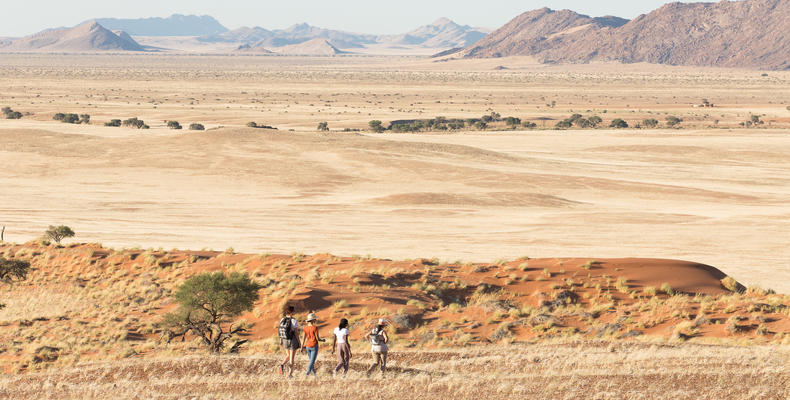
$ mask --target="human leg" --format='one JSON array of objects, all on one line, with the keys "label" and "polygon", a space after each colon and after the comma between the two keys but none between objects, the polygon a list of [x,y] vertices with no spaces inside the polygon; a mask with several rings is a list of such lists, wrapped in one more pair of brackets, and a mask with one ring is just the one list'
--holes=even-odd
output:
[{"label": "human leg", "polygon": [[378,367],[379,367],[381,361],[380,356],[381,353],[373,352],[373,356],[374,362],[369,368],[367,371],[367,375],[368,375]]},{"label": "human leg", "polygon": [[387,358],[388,354],[387,352],[383,352],[379,354],[379,359],[381,371],[383,374],[386,370]]},{"label": "human leg", "polygon": [[336,354],[338,362],[334,370],[335,374],[336,373],[342,368],[343,368],[344,363],[343,352],[343,344],[338,344],[336,351]]},{"label": "human leg", "polygon": [[289,376],[293,376],[294,365],[296,350],[292,348],[288,350],[289,356],[288,364],[289,368]]},{"label": "human leg", "polygon": [[317,357],[318,351],[318,347],[317,345],[314,347],[307,347],[306,350],[309,358],[307,372],[306,374],[309,376],[311,372],[315,375],[316,373],[314,366]]}]

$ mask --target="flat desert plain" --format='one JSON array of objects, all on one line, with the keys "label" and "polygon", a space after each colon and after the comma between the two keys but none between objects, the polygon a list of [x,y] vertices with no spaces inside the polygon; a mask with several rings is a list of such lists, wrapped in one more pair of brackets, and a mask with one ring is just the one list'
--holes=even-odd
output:
[{"label": "flat desert plain", "polygon": [[[22,113],[21,120],[0,119],[0,220],[7,243],[0,244],[0,256],[30,262],[28,279],[0,290],[0,369],[0,397],[158,398],[294,398],[307,396],[361,398],[510,398],[520,395],[542,398],[788,398],[788,314],[790,211],[790,72],[682,68],[647,65],[539,65],[522,58],[446,61],[415,57],[294,57],[264,56],[3,54],[0,58],[0,105]],[[241,316],[248,328],[240,355],[208,356],[200,339],[170,340],[162,316],[175,309],[174,294],[188,277],[215,271],[248,273],[262,284],[256,304]],[[349,317],[354,355],[347,379],[334,381],[329,346],[321,346],[317,380],[301,378],[305,357],[299,354],[295,379],[280,377],[278,341],[273,328],[285,304],[296,305],[299,321],[314,309],[325,337],[343,315]],[[368,122],[437,118],[477,118],[499,114],[530,123],[509,129],[503,121],[456,131],[408,133],[373,132]],[[371,360],[368,343],[359,340],[377,318],[391,318],[392,351],[387,379],[363,374]],[[78,235],[63,246],[36,241],[50,224],[72,226]],[[599,128],[556,130],[553,126],[574,114],[602,117]],[[135,117],[145,121],[150,130],[103,126],[108,121]],[[90,124],[64,124],[52,119],[56,113],[90,114]],[[615,118],[628,122],[629,129],[607,128]],[[655,129],[637,128],[651,118],[661,124]],[[168,121],[178,121],[185,130],[168,130]],[[205,132],[186,129],[193,122],[205,125]],[[677,128],[667,126],[671,116],[683,120]],[[250,121],[278,129],[250,128]]]},{"label": "flat desert plain", "polygon": [[[79,241],[115,246],[234,249],[249,252],[358,254],[398,259],[421,257],[473,261],[521,257],[636,257],[685,259],[713,265],[744,283],[790,292],[790,257],[786,250],[790,229],[790,109],[790,73],[629,65],[542,66],[525,59],[506,59],[442,62],[406,57],[276,57],[145,55],[5,55],[0,58],[0,104],[27,114],[20,120],[0,120],[0,203],[0,225],[6,225],[5,239],[18,242],[36,239],[50,223],[74,227]],[[367,121],[444,117],[471,118],[494,112],[537,122],[538,129],[402,134],[367,132]],[[632,126],[646,117],[663,121],[670,114],[683,119],[683,128],[555,130],[548,128],[574,113],[626,119]],[[51,120],[55,112],[90,113],[91,125],[70,125]],[[150,130],[104,127],[106,120],[139,117],[151,126]],[[168,130],[168,120],[206,125],[208,131]],[[738,126],[755,114],[766,122],[755,129]],[[245,128],[250,120],[280,128],[276,130]],[[715,104],[714,108],[692,107],[704,98]],[[330,132],[315,131],[320,121],[327,121]]]}]

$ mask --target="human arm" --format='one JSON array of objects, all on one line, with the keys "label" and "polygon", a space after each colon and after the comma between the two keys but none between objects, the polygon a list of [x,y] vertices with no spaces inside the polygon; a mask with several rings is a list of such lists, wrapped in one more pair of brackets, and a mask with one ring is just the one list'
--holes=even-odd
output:
[{"label": "human arm", "polygon": [[336,335],[333,335],[332,342],[332,352],[334,353],[336,351],[337,337]]},{"label": "human arm", "polygon": [[386,332],[382,330],[382,334],[384,341],[385,344],[387,344],[389,340],[388,336]]},{"label": "human arm", "polygon": [[347,332],[345,336],[345,341],[348,347],[349,360],[353,356],[351,348],[350,336]]}]

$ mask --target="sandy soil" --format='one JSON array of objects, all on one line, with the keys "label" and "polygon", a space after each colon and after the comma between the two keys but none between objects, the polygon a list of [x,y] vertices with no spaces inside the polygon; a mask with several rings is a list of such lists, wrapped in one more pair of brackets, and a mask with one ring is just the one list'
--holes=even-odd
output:
[{"label": "sandy soil", "polygon": [[179,307],[172,298],[185,279],[205,272],[245,272],[262,286],[253,308],[239,317],[246,322],[244,354],[276,353],[279,349],[275,329],[286,305],[295,306],[295,316],[302,325],[309,311],[316,312],[318,328],[327,336],[341,318],[348,318],[353,351],[358,354],[368,351],[364,336],[381,317],[391,322],[388,332],[392,348],[456,348],[474,345],[525,343],[559,338],[589,340],[758,345],[770,343],[779,347],[790,343],[790,297],[753,288],[746,289],[714,267],[686,261],[647,259],[608,259],[566,258],[499,260],[493,263],[446,263],[427,259],[389,260],[361,257],[252,254],[227,252],[128,249],[115,251],[94,244],[61,246],[30,243],[23,245],[0,245],[0,257],[29,261],[32,269],[26,280],[0,289],[0,300],[7,304],[0,312],[0,371],[21,372],[72,365],[78,361],[202,354],[206,351],[199,339],[167,340],[168,327],[161,324],[163,316]]},{"label": "sandy soil", "polygon": [[[0,120],[0,157],[3,161],[0,224],[7,226],[6,239],[19,242],[37,237],[48,224],[69,224],[83,241],[95,241],[114,246],[209,248],[254,251],[356,254],[393,258],[438,257],[447,260],[487,261],[515,256],[644,257],[686,259],[714,265],[743,282],[790,292],[786,239],[790,233],[790,170],[785,156],[790,146],[786,129],[732,130],[706,127],[716,118],[732,126],[758,112],[774,129],[790,116],[783,103],[790,93],[789,73],[771,73],[767,78],[754,71],[689,69],[652,66],[537,66],[526,60],[488,60],[463,63],[435,63],[429,60],[376,57],[303,58],[255,57],[4,55],[0,63],[0,103],[29,114],[19,121]],[[318,134],[312,130],[318,121],[328,120],[331,128],[364,128],[371,119],[479,116],[492,109],[526,118],[563,118],[576,111],[631,118],[672,113],[683,117],[695,129],[636,131],[544,131],[439,135],[398,135]],[[199,134],[164,130],[166,119],[228,127]],[[58,112],[90,112],[97,126],[61,125],[50,118]],[[107,119],[132,117],[144,118],[154,129],[143,131],[98,126]],[[281,127],[278,133],[241,128],[252,120]],[[704,96],[722,106],[711,110],[689,107]],[[510,69],[493,72],[498,64]]]}]

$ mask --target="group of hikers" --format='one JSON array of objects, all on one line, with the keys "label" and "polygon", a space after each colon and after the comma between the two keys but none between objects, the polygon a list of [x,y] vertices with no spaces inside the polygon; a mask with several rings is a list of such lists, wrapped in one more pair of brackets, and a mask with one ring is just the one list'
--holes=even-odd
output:
[{"label": "group of hikers", "polygon": [[[278,334],[281,346],[284,350],[286,356],[284,361],[279,365],[280,373],[284,375],[287,366],[289,370],[289,376],[293,376],[295,356],[298,350],[302,349],[308,356],[307,376],[316,375],[315,363],[318,355],[319,342],[326,342],[326,339],[321,337],[317,325],[317,315],[311,311],[307,316],[305,325],[301,330],[298,321],[293,316],[295,310],[293,306],[287,306],[284,311],[278,327]],[[370,332],[365,335],[364,340],[369,341],[375,362],[367,371],[368,376],[378,367],[383,375],[386,370],[389,337],[386,332],[387,322],[384,318],[378,320],[376,325]],[[348,371],[352,355],[350,344],[349,321],[343,317],[333,332],[332,339],[332,352],[336,353],[338,362],[332,373],[337,374],[342,368],[344,376]]]}]

